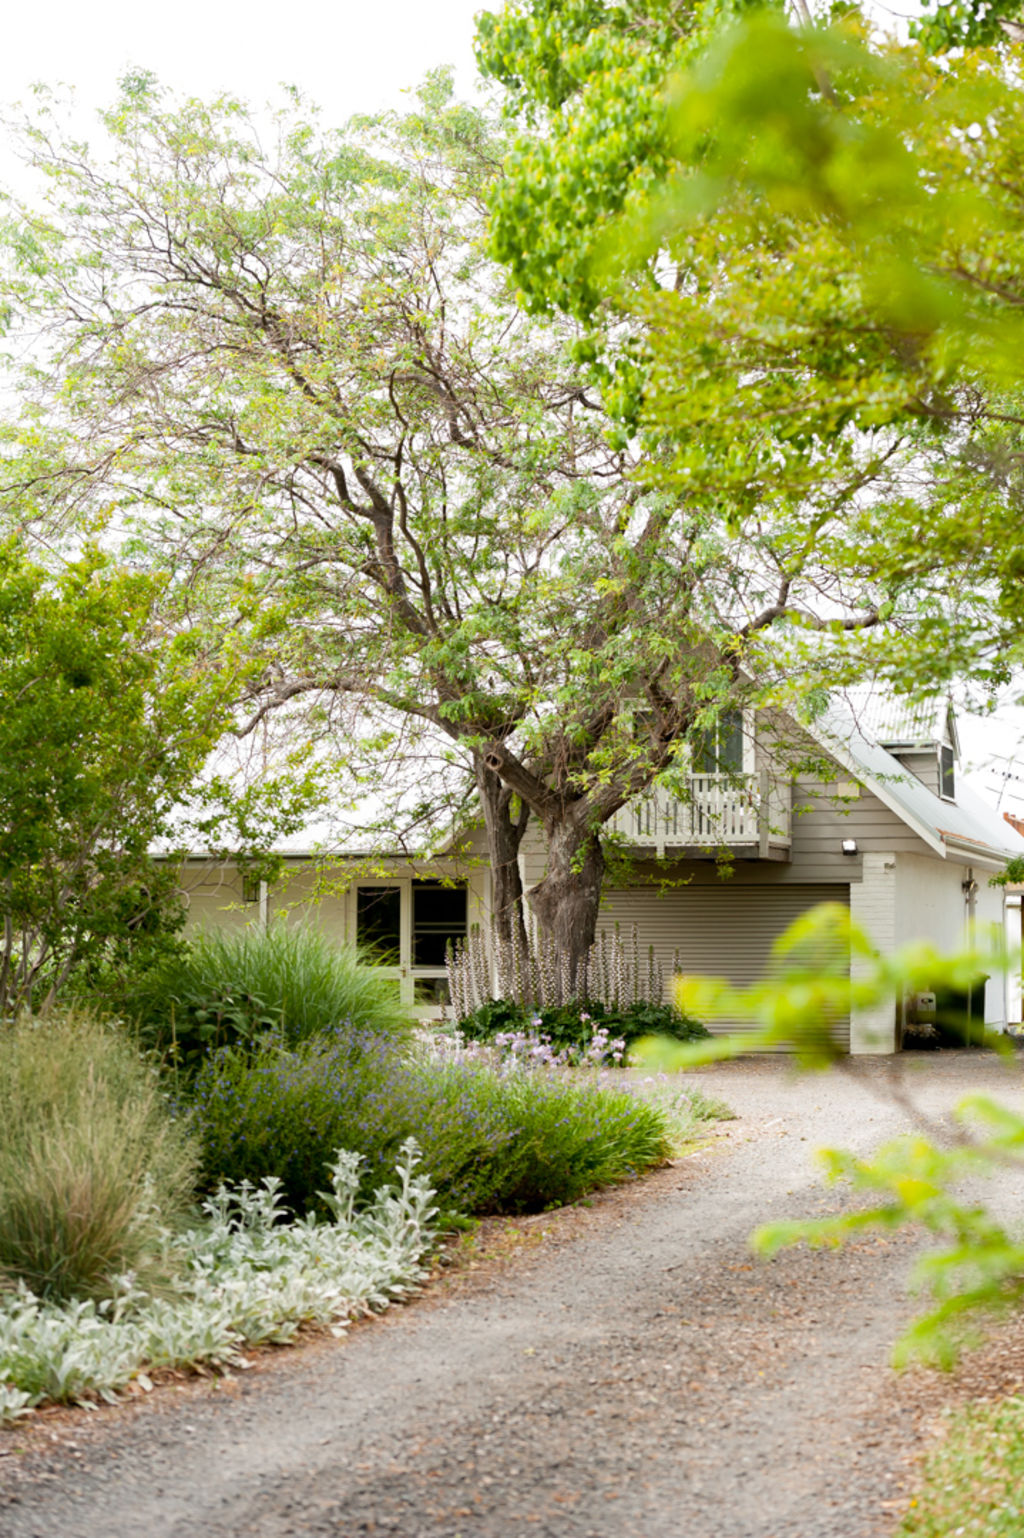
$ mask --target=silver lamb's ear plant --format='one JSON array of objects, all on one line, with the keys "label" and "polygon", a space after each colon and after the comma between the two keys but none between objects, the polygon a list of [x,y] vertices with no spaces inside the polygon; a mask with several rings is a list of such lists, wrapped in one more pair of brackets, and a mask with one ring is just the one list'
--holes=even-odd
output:
[{"label": "silver lamb's ear plant", "polygon": [[359,1186],[359,1171],[365,1159],[357,1153],[339,1149],[334,1163],[328,1168],[332,1189],[330,1193],[321,1192],[317,1193],[331,1213],[335,1228],[347,1230],[352,1227],[355,1204]]},{"label": "silver lamb's ear plant", "polygon": [[332,1194],[323,1196],[336,1221],[284,1222],[278,1181],[222,1189],[205,1206],[205,1221],[178,1239],[184,1279],[174,1299],[153,1299],[123,1277],[108,1300],[50,1304],[37,1299],[23,1286],[0,1295],[0,1424],[10,1424],[44,1401],[88,1403],[97,1396],[113,1401],[131,1380],[149,1389],[145,1367],[193,1368],[205,1362],[223,1366],[241,1361],[245,1343],[286,1342],[303,1321],[322,1323],[340,1334],[349,1318],[383,1307],[415,1286],[425,1275],[420,1260],[433,1244],[434,1194],[427,1178],[417,1172],[419,1152],[411,1140],[402,1146],[395,1187],[379,1190],[369,1208],[357,1213],[354,1204],[360,1158],[341,1150],[330,1168]]}]

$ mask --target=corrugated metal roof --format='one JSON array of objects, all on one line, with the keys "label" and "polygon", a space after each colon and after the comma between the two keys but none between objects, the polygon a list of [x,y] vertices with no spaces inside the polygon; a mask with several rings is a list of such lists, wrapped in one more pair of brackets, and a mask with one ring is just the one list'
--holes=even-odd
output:
[{"label": "corrugated metal roof", "polygon": [[836,701],[812,730],[825,749],[844,759],[855,776],[868,782],[871,790],[940,854],[959,842],[978,850],[979,854],[1002,861],[1014,855],[1024,854],[1024,838],[958,775],[955,801],[947,801],[934,794],[887,749],[864,734],[863,718],[854,714],[845,701]]},{"label": "corrugated metal roof", "polygon": [[866,740],[875,742],[888,749],[921,750],[950,740],[958,751],[951,701],[945,696],[935,696],[916,702],[894,697],[874,684],[844,690],[836,699],[837,705],[848,710]]}]

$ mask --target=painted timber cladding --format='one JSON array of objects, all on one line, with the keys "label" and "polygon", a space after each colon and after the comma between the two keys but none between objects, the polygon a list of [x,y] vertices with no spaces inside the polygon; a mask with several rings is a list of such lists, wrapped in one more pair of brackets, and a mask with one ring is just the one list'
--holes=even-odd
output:
[{"label": "painted timber cladding", "polygon": [[[860,877],[862,853],[873,852],[925,853],[926,846],[907,824],[873,795],[849,780],[825,784],[801,778],[794,786],[789,859],[763,862],[737,851],[735,871],[745,879],[798,884],[828,882],[844,884]],[[542,828],[534,818],[528,826],[520,851],[520,868],[526,889],[542,879],[547,862]],[[856,839],[860,855],[853,857],[842,855],[842,841]],[[711,864],[711,851],[703,859]]]},{"label": "painted timber cladding", "polygon": [[[794,881],[855,880],[860,874],[860,856],[866,853],[892,852],[922,854],[927,848],[913,829],[872,794],[851,783],[823,784],[800,780],[794,788],[791,857]],[[842,841],[856,840],[860,855],[852,857],[842,854]]]},{"label": "painted timber cladding", "polygon": [[910,753],[894,752],[894,755],[903,766],[926,786],[934,795],[941,798],[942,794],[938,748],[932,747],[929,751]]},{"label": "painted timber cladding", "polygon": [[[848,902],[849,888],[832,884],[798,886],[776,881],[769,896],[764,883],[746,884],[740,869],[729,880],[700,881],[686,887],[666,891],[661,895],[644,887],[608,891],[602,901],[600,926],[610,930],[617,924],[627,940],[636,924],[641,948],[641,968],[649,944],[670,978],[677,953],[681,970],[724,977],[740,987],[750,984],[764,976],[773,942],[803,912],[822,901]],[[849,1044],[849,1022],[844,1020],[837,1030],[837,1040],[846,1048]],[[714,1029],[750,1029],[741,1022],[722,1021]]]}]

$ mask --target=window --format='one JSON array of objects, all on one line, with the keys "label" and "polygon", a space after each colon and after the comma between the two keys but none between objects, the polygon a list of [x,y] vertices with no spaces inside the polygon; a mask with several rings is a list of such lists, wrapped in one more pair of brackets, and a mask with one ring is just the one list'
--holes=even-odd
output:
[{"label": "window", "polygon": [[358,946],[376,962],[397,965],[401,955],[401,886],[360,886],[357,891],[356,937]]},{"label": "window", "polygon": [[942,745],[939,750],[940,768],[940,793],[943,798],[950,800],[955,800],[955,770],[954,751],[951,745]]},{"label": "window", "polygon": [[445,968],[447,944],[467,935],[467,892],[464,886],[447,886],[436,880],[412,881],[412,964],[414,968]]},{"label": "window", "polygon": [[418,977],[414,981],[413,1001],[415,1005],[436,1007],[449,1005],[451,1001],[450,991],[447,976]]},{"label": "window", "polygon": [[737,709],[730,709],[722,712],[713,730],[695,743],[693,756],[694,772],[701,775],[716,774],[740,774],[743,770],[743,713]]},{"label": "window", "polygon": [[242,894],[243,902],[247,904],[257,903],[260,899],[260,881],[256,876],[242,875]]},{"label": "window", "polygon": [[467,885],[452,885],[436,879],[411,880],[404,876],[389,881],[357,885],[355,892],[356,943],[369,959],[387,968],[396,981],[405,1007],[434,1011],[448,1000],[446,953],[449,943],[467,935],[468,891]]}]

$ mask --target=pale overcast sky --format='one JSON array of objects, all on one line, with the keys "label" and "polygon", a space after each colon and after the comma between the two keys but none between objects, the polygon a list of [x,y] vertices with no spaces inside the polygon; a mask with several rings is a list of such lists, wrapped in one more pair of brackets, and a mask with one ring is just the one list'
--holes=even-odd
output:
[{"label": "pale overcast sky", "polygon": [[97,108],[112,102],[118,79],[130,68],[147,68],[173,89],[204,96],[226,89],[260,102],[276,98],[280,82],[299,87],[339,122],[354,112],[401,105],[403,91],[415,86],[427,70],[440,64],[454,64],[460,90],[469,93],[475,73],[472,55],[473,19],[477,10],[496,7],[496,0],[341,0],[317,5],[309,0],[247,0],[246,4],[181,0],[163,8],[135,0],[54,0],[34,5],[23,0],[5,16],[0,54],[0,103],[25,98],[34,82],[73,85],[83,108]]}]

